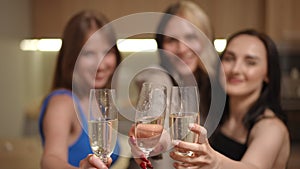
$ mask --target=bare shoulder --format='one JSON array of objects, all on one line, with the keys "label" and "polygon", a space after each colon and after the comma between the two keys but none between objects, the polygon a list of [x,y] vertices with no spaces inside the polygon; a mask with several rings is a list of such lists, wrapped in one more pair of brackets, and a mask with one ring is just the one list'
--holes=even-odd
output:
[{"label": "bare shoulder", "polygon": [[263,118],[262,118],[257,122],[255,124],[250,132],[247,153],[243,156],[244,161],[251,162],[258,165],[262,168],[275,168],[273,169],[285,168],[289,157],[290,149],[290,140],[289,133],[287,127],[272,111],[267,109],[264,114]]},{"label": "bare shoulder", "polygon": [[262,129],[267,130],[265,129],[272,130],[282,132],[287,132],[287,128],[285,124],[277,117],[276,116],[272,110],[268,109],[266,109],[264,113],[264,115],[262,119],[260,120],[255,124],[253,129]]},{"label": "bare shoulder", "polygon": [[252,131],[251,129],[250,138],[251,136],[255,137],[258,136],[267,137],[270,139],[278,139],[283,141],[286,142],[288,141],[289,133],[286,125],[277,117],[275,115],[273,111],[269,109],[266,109],[264,115],[264,117],[262,118],[254,125]]},{"label": "bare shoulder", "polygon": [[76,125],[75,119],[77,117],[75,113],[76,111],[74,107],[73,99],[70,95],[64,94],[58,94],[60,95],[55,95],[51,97],[48,104],[43,121],[42,128],[45,138],[45,154],[55,155],[59,156],[64,159],[67,159],[68,146],[75,142],[78,137],[81,130],[75,130],[74,126]]},{"label": "bare shoulder", "polygon": [[253,127],[252,132],[258,134],[265,134],[270,132],[276,134],[284,134],[288,132],[286,125],[277,117],[275,115],[273,111],[269,109],[266,109],[263,117],[257,122],[256,123]]},{"label": "bare shoulder", "polygon": [[49,101],[49,103],[47,107],[45,119],[46,118],[50,116],[60,116],[60,117],[64,116],[68,116],[75,111],[74,107],[73,98],[68,95],[63,94],[61,95],[56,95],[52,97]]},{"label": "bare shoulder", "polygon": [[60,106],[64,107],[73,106],[74,104],[72,97],[68,96],[70,95],[64,94],[59,94],[61,95],[56,95],[51,98],[49,102],[49,106]]}]

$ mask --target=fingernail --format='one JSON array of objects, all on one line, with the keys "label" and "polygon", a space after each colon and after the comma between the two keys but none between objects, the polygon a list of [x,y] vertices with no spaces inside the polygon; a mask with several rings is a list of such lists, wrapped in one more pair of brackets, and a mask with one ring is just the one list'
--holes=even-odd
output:
[{"label": "fingernail", "polygon": [[200,130],[202,135],[206,137],[207,135],[207,130],[205,128],[201,127]]},{"label": "fingernail", "polygon": [[146,161],[145,163],[144,161],[140,163],[140,167],[143,169],[147,169],[146,165]]},{"label": "fingernail", "polygon": [[164,146],[162,145],[160,145],[160,152],[164,150]]},{"label": "fingernail", "polygon": [[94,154],[90,155],[90,156],[88,160],[90,161],[88,162],[92,162],[95,158],[99,158]]},{"label": "fingernail", "polygon": [[152,168],[153,168],[152,163],[151,165],[150,160],[147,164],[147,167]]},{"label": "fingernail", "polygon": [[191,129],[195,126],[194,123],[189,123],[189,129]]},{"label": "fingernail", "polygon": [[148,162],[146,163],[150,162],[146,157],[142,156],[141,159],[146,162]]},{"label": "fingernail", "polygon": [[132,144],[136,144],[136,139],[132,136],[130,136],[130,141]]},{"label": "fingernail", "polygon": [[177,146],[179,144],[180,140],[172,140],[172,144],[175,146]]}]

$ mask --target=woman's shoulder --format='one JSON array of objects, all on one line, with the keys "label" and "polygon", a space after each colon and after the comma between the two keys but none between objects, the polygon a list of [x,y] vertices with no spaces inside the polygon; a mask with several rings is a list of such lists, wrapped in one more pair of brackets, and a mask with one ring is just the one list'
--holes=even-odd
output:
[{"label": "woman's shoulder", "polygon": [[274,138],[279,138],[283,139],[284,138],[289,137],[288,131],[287,127],[282,120],[278,118],[272,110],[268,109],[266,109],[264,113],[254,125],[251,131],[250,137],[251,136],[266,136],[270,137],[270,139]]},{"label": "woman's shoulder", "polygon": [[49,100],[48,101],[48,109],[53,110],[51,109],[58,110],[74,109],[74,103],[72,97],[72,92],[68,90],[64,89],[58,89],[60,90],[55,90],[51,92],[48,96]]},{"label": "woman's shoulder", "polygon": [[272,110],[266,109],[263,116],[260,120],[255,123],[250,133],[248,144],[248,153],[247,157],[259,159],[262,158],[266,159],[266,161],[275,161],[271,164],[273,168],[285,168],[277,166],[285,166],[289,156],[290,150],[290,140],[289,133],[287,127],[282,120],[279,119]]}]

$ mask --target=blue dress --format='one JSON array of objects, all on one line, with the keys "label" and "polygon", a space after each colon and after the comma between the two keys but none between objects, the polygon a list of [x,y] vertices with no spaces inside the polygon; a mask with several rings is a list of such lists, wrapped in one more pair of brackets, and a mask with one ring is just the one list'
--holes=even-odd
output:
[{"label": "blue dress", "polygon": [[[93,153],[89,142],[89,138],[86,132],[87,130],[82,130],[81,134],[76,142],[68,148],[68,163],[74,166],[79,167],[79,164],[82,159],[86,158],[87,155]],[[83,127],[87,129],[87,123],[86,118],[80,105],[79,102],[78,98],[74,95],[73,95],[71,91],[63,89],[59,90],[56,90],[49,94],[43,102],[41,109],[39,120],[39,127],[40,135],[42,140],[42,144],[44,145],[45,137],[44,139],[44,134],[42,128],[43,124],[43,120],[49,101],[53,96],[58,95],[68,95],[74,99],[76,105],[79,112],[79,115],[81,119]],[[118,159],[118,156],[120,149],[118,141],[114,149],[114,151],[111,157],[113,161],[112,164]]]}]

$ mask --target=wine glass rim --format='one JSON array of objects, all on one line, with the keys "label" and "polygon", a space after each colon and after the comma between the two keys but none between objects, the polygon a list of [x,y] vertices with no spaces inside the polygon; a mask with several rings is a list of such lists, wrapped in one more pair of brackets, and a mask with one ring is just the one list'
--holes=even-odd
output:
[{"label": "wine glass rim", "polygon": [[144,81],[143,86],[151,86],[160,87],[164,89],[167,89],[166,85],[160,83],[152,82],[145,82]]},{"label": "wine glass rim", "polygon": [[187,86],[172,86],[172,88],[196,88],[198,87],[194,85],[191,85]]},{"label": "wine glass rim", "polygon": [[115,97],[116,91],[115,89],[109,88],[94,88],[90,89],[90,98],[91,96],[92,95],[96,93],[111,94],[112,94],[113,97]]},{"label": "wine glass rim", "polygon": [[90,89],[90,91],[115,91],[115,89],[109,88],[94,88]]}]

